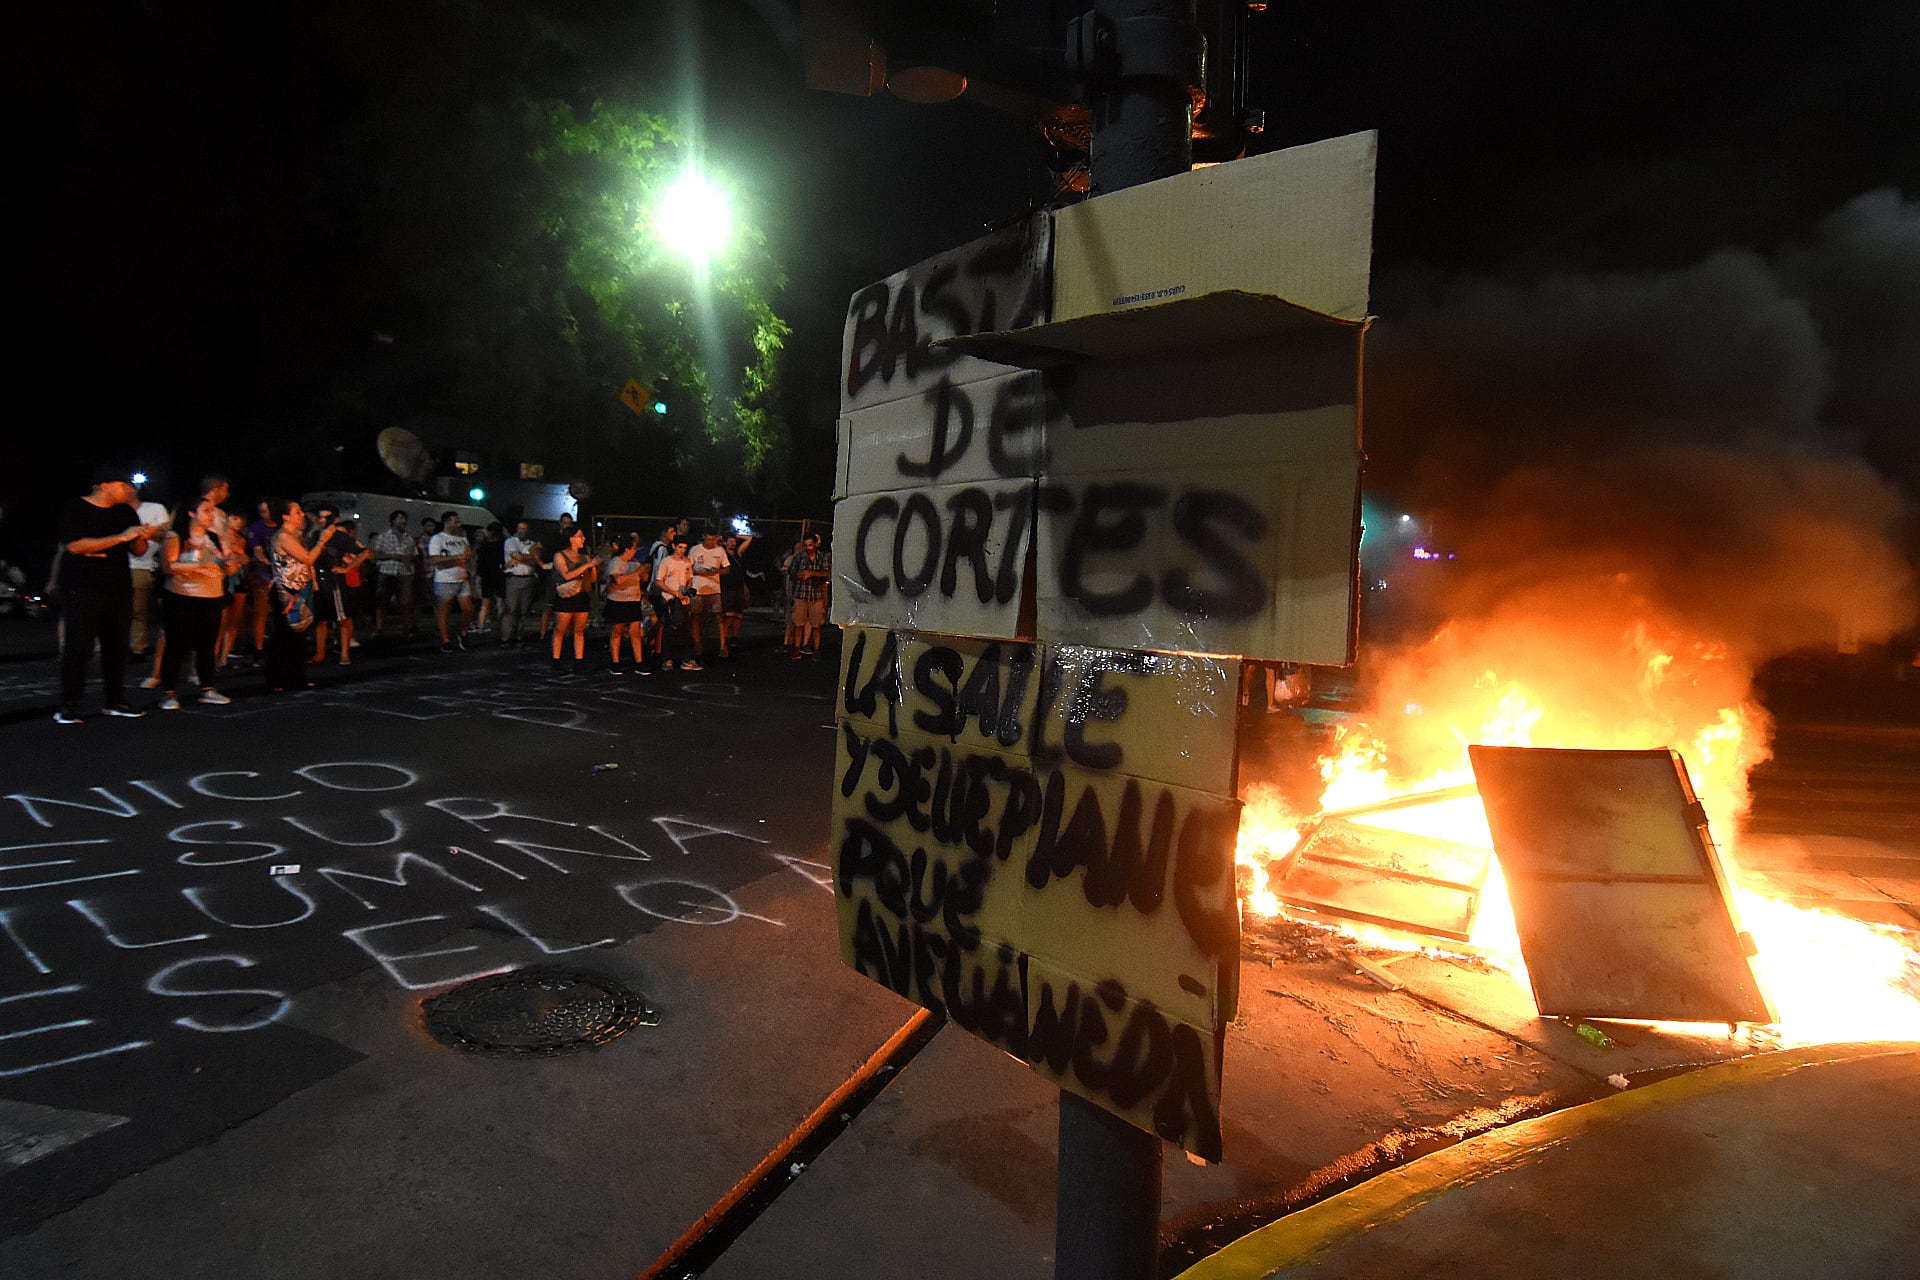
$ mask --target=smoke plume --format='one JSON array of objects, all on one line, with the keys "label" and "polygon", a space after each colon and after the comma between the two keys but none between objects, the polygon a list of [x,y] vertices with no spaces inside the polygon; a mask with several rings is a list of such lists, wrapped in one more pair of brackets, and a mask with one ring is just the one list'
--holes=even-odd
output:
[{"label": "smoke plume", "polygon": [[[1369,487],[1420,514],[1430,540],[1458,557],[1429,573],[1444,624],[1375,650],[1377,729],[1407,775],[1445,766],[1462,741],[1521,740],[1537,745],[1674,746],[1689,756],[1698,783],[1716,746],[1744,736],[1721,762],[1727,777],[1708,783],[1726,809],[1744,808],[1744,772],[1766,754],[1764,713],[1748,701],[1752,674],[1767,658],[1799,647],[1873,644],[1914,623],[1913,500],[1886,471],[1914,455],[1920,363],[1920,208],[1884,191],[1863,197],[1826,219],[1808,242],[1769,255],[1731,249],[1679,270],[1635,275],[1403,281],[1369,351],[1368,419]],[[1497,721],[1519,714],[1524,732]]]}]

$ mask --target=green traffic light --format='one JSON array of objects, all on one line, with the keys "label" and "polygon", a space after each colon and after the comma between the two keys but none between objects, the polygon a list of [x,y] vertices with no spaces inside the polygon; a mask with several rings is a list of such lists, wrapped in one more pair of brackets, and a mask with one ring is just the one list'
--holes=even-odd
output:
[{"label": "green traffic light", "polygon": [[486,493],[484,489],[476,486],[469,490],[469,495],[470,501],[477,503],[484,501],[486,497]]},{"label": "green traffic light", "polygon": [[652,405],[652,411],[658,415],[663,415],[667,413],[667,404],[663,401],[655,400]]}]

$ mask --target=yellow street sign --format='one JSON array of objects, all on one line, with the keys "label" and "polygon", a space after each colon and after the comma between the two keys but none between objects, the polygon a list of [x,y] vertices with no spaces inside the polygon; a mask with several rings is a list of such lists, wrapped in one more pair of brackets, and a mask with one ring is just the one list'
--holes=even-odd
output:
[{"label": "yellow street sign", "polygon": [[629,378],[620,392],[620,398],[623,404],[636,414],[645,415],[651,412],[654,397],[650,389],[633,378]]}]

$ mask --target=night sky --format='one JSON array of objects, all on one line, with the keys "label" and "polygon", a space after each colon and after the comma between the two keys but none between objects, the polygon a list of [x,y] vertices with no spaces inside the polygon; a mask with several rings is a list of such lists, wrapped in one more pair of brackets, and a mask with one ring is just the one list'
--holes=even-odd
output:
[{"label": "night sky", "polygon": [[[825,514],[840,314],[852,289],[1049,198],[1038,139],[1021,123],[965,102],[935,108],[806,92],[783,3],[548,1],[515,7],[437,0],[399,8],[358,0],[271,7],[151,0],[48,10],[11,41],[18,110],[15,384],[26,390],[1,491],[0,555],[37,544],[50,497],[77,491],[96,458],[134,455],[177,487],[217,464],[247,493],[355,480],[380,425],[444,419],[451,401],[428,349],[461,318],[436,312],[410,278],[458,241],[429,234],[433,193],[419,182],[442,124],[514,90],[581,103],[621,95],[697,121],[711,161],[744,183],[791,282],[777,307],[793,325],[783,398],[796,447],[784,512]],[[1380,130],[1368,483],[1409,500],[1519,454],[1649,430],[1719,436],[1756,430],[1860,455],[1911,494],[1920,492],[1912,406],[1920,395],[1920,76],[1920,9],[1875,1],[1777,16],[1735,5],[1275,3],[1255,18],[1250,101],[1268,113],[1261,151],[1367,128]],[[502,156],[489,201],[457,211],[474,226],[510,216],[515,157]],[[529,13],[559,37],[537,48],[512,34]],[[1644,335],[1666,334],[1643,394]],[[1755,312],[1779,322],[1756,339]]]}]

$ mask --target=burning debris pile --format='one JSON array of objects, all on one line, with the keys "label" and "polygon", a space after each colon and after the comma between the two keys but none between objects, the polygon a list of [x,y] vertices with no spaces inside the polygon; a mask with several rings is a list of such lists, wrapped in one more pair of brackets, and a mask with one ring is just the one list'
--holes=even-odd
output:
[{"label": "burning debris pile", "polygon": [[[1292,906],[1513,957],[1517,939],[1467,749],[1483,745],[1678,752],[1734,882],[1734,911],[1758,948],[1754,964],[1788,1040],[1920,1036],[1920,976],[1911,936],[1769,900],[1739,883],[1739,830],[1749,807],[1748,774],[1770,757],[1771,719],[1752,694],[1754,674],[1769,657],[1805,646],[1845,647],[1888,637],[1915,619],[1914,569],[1901,548],[1912,518],[1899,488],[1844,450],[1818,420],[1830,390],[1821,327],[1781,274],[1753,255],[1722,255],[1691,270],[1638,279],[1462,285],[1382,334],[1380,386],[1369,428],[1374,455],[1420,436],[1435,443],[1403,477],[1434,531],[1418,551],[1445,545],[1445,572],[1425,571],[1428,625],[1395,640],[1368,640],[1360,661],[1363,703],[1318,762],[1323,788],[1316,805],[1288,805],[1274,788],[1249,787],[1240,843],[1250,918]],[[1897,211],[1920,230],[1920,210]]]}]

